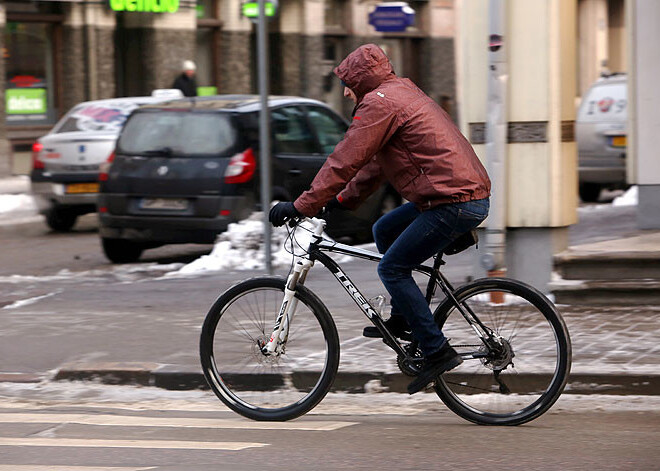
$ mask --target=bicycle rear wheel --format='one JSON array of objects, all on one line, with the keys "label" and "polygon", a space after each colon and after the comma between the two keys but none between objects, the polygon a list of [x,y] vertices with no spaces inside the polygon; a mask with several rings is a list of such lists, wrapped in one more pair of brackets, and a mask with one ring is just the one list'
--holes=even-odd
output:
[{"label": "bicycle rear wheel", "polygon": [[306,413],[322,400],[332,385],[339,364],[339,341],[335,325],[326,307],[311,291],[300,285],[296,288],[297,309],[290,324],[288,339],[283,353],[266,356],[261,351],[261,346],[270,338],[283,298],[286,280],[280,278],[264,277],[247,280],[234,286],[221,295],[211,308],[203,324],[200,342],[200,354],[203,371],[209,385],[221,401],[237,413],[254,420],[273,421],[290,420]]},{"label": "bicycle rear wheel", "polygon": [[507,279],[490,278],[478,280],[459,289],[454,295],[459,303],[470,308],[483,324],[501,338],[503,347],[500,352],[490,352],[466,321],[452,301],[446,300],[436,309],[435,318],[452,345],[465,360],[461,366],[442,376],[436,381],[435,389],[439,397],[453,412],[474,423],[490,425],[518,425],[537,418],[551,407],[564,389],[571,366],[571,347],[569,335],[563,320],[552,303],[539,291],[519,281]]}]

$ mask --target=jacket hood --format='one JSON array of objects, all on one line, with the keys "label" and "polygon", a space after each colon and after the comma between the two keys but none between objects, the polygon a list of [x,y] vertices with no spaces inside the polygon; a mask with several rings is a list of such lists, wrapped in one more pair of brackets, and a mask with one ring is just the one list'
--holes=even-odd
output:
[{"label": "jacket hood", "polygon": [[334,69],[334,73],[355,93],[359,101],[367,93],[377,88],[384,81],[395,76],[390,62],[383,50],[378,46],[374,44],[368,44],[359,47],[351,53]]}]

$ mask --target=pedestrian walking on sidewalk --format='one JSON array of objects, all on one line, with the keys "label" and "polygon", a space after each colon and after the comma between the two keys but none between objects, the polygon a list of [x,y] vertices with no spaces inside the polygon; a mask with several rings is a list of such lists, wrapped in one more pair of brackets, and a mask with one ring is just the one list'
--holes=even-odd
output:
[{"label": "pedestrian walking on sidewalk", "polygon": [[172,88],[181,90],[184,96],[189,97],[193,97],[197,96],[197,86],[195,76],[196,70],[196,66],[194,62],[186,59],[182,64],[182,73],[177,77],[173,83]]},{"label": "pedestrian walking on sidewalk", "polygon": [[[324,207],[355,209],[386,180],[409,202],[382,216],[372,227],[377,249],[384,255],[378,267],[378,274],[391,297],[392,313],[385,325],[397,337],[408,340],[413,336],[417,340],[426,360],[420,373],[407,388],[411,394],[421,390],[443,373],[459,365],[463,360],[451,346],[435,322],[424,296],[412,277],[412,269],[442,250],[460,235],[478,226],[487,216],[489,207],[490,183],[487,173],[470,145],[445,111],[410,80],[396,76],[387,57],[380,47],[370,43],[353,51],[334,71],[344,86],[344,95],[355,103],[351,125],[317,174],[309,189],[294,202],[280,202],[270,210],[270,220],[275,225],[282,225],[291,217],[314,216]],[[366,327],[363,332],[366,337],[381,337],[377,327]]]}]

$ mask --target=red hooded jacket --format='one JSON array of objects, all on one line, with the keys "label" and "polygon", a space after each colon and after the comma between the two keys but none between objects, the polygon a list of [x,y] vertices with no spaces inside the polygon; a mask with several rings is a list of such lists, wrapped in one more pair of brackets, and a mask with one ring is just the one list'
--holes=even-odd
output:
[{"label": "red hooded jacket", "polygon": [[305,216],[315,216],[325,204],[335,196],[347,208],[354,209],[381,185],[385,178],[404,199],[416,203],[417,209],[426,210],[440,204],[462,202],[487,198],[490,194],[490,181],[486,171],[469,143],[444,110],[408,79],[396,77],[385,53],[375,44],[367,44],[353,51],[333,72],[357,95],[357,101],[352,122],[342,141],[338,143],[314,179],[309,190],[303,193],[293,204]]}]

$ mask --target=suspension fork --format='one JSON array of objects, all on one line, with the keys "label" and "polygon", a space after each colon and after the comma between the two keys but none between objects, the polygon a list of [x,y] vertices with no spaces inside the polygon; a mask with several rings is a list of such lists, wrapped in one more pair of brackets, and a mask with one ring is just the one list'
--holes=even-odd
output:
[{"label": "suspension fork", "polygon": [[279,346],[285,344],[288,337],[290,324],[293,319],[299,300],[295,297],[296,287],[299,284],[304,284],[307,274],[314,263],[312,260],[298,258],[294,265],[293,269],[287,278],[284,290],[284,296],[275,324],[275,326],[269,340],[261,349],[262,353],[269,355],[275,353]]}]

